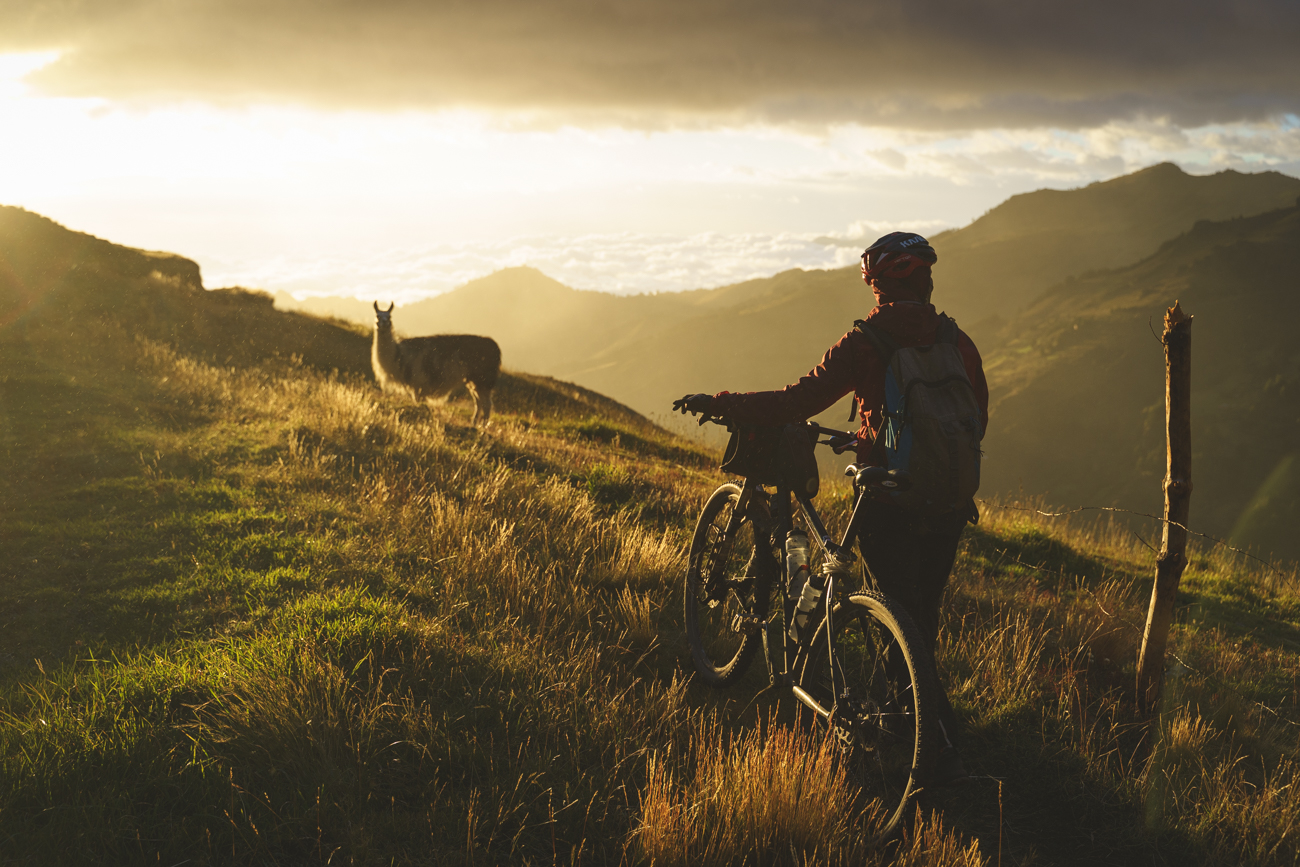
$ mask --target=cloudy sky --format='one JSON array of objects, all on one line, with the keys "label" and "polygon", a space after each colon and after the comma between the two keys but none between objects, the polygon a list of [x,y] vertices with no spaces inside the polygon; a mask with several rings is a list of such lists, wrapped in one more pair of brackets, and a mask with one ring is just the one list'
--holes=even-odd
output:
[{"label": "cloudy sky", "polygon": [[355,0],[0,0],[0,204],[19,205],[117,242],[184,253],[203,264],[207,284],[410,298],[513,264],[529,263],[572,285],[616,291],[668,290],[720,284],[796,266],[822,267],[852,260],[853,251],[817,242],[822,235],[871,237],[898,225],[928,231],[965,223],[1017,191],[1078,186],[1170,159],[1194,174],[1223,170],[1300,172],[1300,7],[1294,0],[1050,3],[1027,0],[804,0],[800,2],[573,0],[538,2]]}]

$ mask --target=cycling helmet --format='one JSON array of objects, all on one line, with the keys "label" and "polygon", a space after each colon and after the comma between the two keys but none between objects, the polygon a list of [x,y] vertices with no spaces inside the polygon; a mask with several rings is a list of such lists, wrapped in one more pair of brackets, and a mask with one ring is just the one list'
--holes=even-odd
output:
[{"label": "cycling helmet", "polygon": [[922,265],[930,265],[937,262],[937,254],[927,240],[918,234],[906,232],[893,232],[880,238],[863,253],[861,270],[865,281],[869,283],[879,278],[905,278]]}]

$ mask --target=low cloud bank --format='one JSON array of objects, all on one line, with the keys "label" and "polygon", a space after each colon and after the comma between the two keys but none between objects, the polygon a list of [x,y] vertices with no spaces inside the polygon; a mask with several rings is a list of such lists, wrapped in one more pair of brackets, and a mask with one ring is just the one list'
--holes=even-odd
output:
[{"label": "low cloud bank", "polygon": [[[441,293],[502,268],[528,265],[573,288],[629,294],[710,288],[773,275],[792,268],[813,269],[839,268],[855,263],[863,247],[880,233],[898,226],[860,222],[850,227],[844,236],[710,233],[682,236],[625,233],[568,238],[538,236],[507,239],[501,241],[442,245],[331,259],[317,256],[256,261],[212,260],[202,262],[207,286],[240,285],[293,294],[300,299],[312,296],[350,296],[362,299],[385,298],[407,303]],[[942,227],[929,223],[914,223],[903,227],[932,232]]]}]

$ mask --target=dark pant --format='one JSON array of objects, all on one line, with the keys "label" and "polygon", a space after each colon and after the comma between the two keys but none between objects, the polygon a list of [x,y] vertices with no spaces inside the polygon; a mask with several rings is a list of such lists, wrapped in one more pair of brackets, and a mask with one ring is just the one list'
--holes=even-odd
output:
[{"label": "dark pant", "polygon": [[[859,546],[876,589],[886,594],[902,606],[918,628],[927,653],[924,664],[932,667],[939,626],[939,609],[955,558],[959,540],[968,518],[961,511],[927,519],[911,517],[891,504],[869,503],[863,530],[859,533]],[[958,724],[941,683],[938,706],[941,722],[949,744],[958,745]],[[890,660],[891,666],[903,665],[901,656]]]}]

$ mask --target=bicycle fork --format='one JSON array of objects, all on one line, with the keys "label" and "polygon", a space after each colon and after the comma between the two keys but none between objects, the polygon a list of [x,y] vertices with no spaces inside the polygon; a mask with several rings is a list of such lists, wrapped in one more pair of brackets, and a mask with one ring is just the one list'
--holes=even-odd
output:
[{"label": "bicycle fork", "polygon": [[[760,486],[750,479],[746,479],[742,487],[736,504],[723,531],[723,537],[720,548],[723,552],[720,558],[725,559],[730,550],[735,535],[743,523],[750,503]],[[741,612],[734,616],[730,625],[731,631],[742,634],[750,634],[763,633],[765,656],[767,639],[764,621],[759,617]],[[769,660],[769,675],[771,667]]]}]

